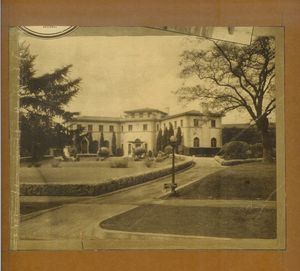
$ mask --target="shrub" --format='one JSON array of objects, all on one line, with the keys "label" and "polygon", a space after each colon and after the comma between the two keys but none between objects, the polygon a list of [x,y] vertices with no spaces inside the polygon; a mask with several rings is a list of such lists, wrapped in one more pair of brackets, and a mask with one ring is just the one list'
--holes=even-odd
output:
[{"label": "shrub", "polygon": [[137,147],[134,151],[134,155],[138,158],[142,158],[143,156],[146,152],[145,148],[141,147]]},{"label": "shrub", "polygon": [[164,152],[167,154],[172,154],[173,148],[172,146],[168,145],[164,148]]},{"label": "shrub", "polygon": [[233,159],[246,159],[247,157],[247,151],[249,150],[249,146],[248,143],[241,141],[232,141],[228,143],[226,143],[223,147],[224,155],[224,159],[228,159],[226,160]]},{"label": "shrub", "polygon": [[113,158],[110,162],[110,167],[113,168],[127,168],[128,166],[128,160],[125,158]]},{"label": "shrub", "polygon": [[147,159],[145,162],[145,166],[149,168],[152,167],[153,163],[154,163],[153,159]]},{"label": "shrub", "polygon": [[116,156],[119,156],[120,157],[124,155],[123,149],[121,148],[117,148],[116,151]]},{"label": "shrub", "polygon": [[106,158],[108,157],[110,153],[108,148],[106,147],[101,147],[98,151],[98,156]]},{"label": "shrub", "polygon": [[249,146],[251,152],[250,156],[254,158],[261,158],[263,155],[263,148],[262,143],[255,143],[257,144],[253,144]]}]

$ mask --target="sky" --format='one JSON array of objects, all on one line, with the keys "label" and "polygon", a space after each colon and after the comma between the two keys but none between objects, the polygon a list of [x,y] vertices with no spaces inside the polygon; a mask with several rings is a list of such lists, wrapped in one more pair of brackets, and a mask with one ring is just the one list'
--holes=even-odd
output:
[{"label": "sky", "polygon": [[[194,38],[178,35],[180,36],[69,36],[53,39],[43,39],[26,36],[21,37],[21,40],[25,40],[30,46],[31,53],[37,56],[35,63],[36,75],[40,75],[69,64],[73,65],[69,76],[74,79],[78,77],[82,79],[78,95],[72,99],[68,106],[71,111],[79,112],[83,115],[94,116],[121,116],[125,110],[149,107],[167,111],[172,114],[190,110],[202,110],[198,101],[186,106],[178,102],[177,97],[173,92],[182,86],[184,80],[179,77],[181,67],[179,66],[180,56],[184,50],[196,48],[207,48],[207,42],[194,42],[200,38]],[[232,113],[223,118],[223,123],[242,123],[249,122],[249,118],[246,114]]]}]

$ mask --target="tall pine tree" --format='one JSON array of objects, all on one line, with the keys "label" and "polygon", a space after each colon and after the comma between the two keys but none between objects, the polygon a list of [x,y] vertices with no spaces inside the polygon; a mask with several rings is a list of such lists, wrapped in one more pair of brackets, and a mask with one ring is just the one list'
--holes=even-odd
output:
[{"label": "tall pine tree", "polygon": [[174,136],[174,131],[172,123],[170,121],[169,126],[169,137]]},{"label": "tall pine tree", "polygon": [[182,132],[180,127],[177,128],[176,139],[176,151],[178,154],[178,149],[180,148],[177,148],[181,145],[182,141]]},{"label": "tall pine tree", "polygon": [[157,136],[156,145],[156,150],[157,152],[162,151],[162,136],[163,138],[162,134],[162,130],[160,129]]},{"label": "tall pine tree", "polygon": [[117,150],[116,141],[116,135],[114,131],[113,130],[112,139],[112,154],[115,155],[116,155]]},{"label": "tall pine tree", "polygon": [[73,80],[68,77],[72,65],[65,66],[54,71],[40,76],[36,76],[36,71],[34,67],[35,56],[30,53],[29,45],[22,43],[19,47],[19,66],[20,64],[19,81],[20,113],[20,126],[21,134],[20,143],[21,153],[31,154],[33,162],[39,160],[46,151],[51,147],[59,147],[72,142],[72,134],[64,124],[72,119],[78,113],[66,111],[65,107],[78,92],[81,79],[79,78]]},{"label": "tall pine tree", "polygon": [[100,149],[102,147],[105,147],[105,143],[103,131],[101,131],[99,145]]},{"label": "tall pine tree", "polygon": [[169,132],[166,126],[164,129],[164,131],[162,139],[162,149],[164,149],[168,144],[169,146]]}]

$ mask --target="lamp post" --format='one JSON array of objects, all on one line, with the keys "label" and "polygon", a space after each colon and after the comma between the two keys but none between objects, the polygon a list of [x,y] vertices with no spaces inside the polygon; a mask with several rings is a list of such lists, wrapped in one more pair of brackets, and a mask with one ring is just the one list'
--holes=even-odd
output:
[{"label": "lamp post", "polygon": [[176,194],[176,190],[175,190],[177,186],[177,184],[175,182],[175,152],[176,142],[177,144],[176,138],[175,136],[171,136],[170,139],[170,144],[172,147],[172,176],[171,191],[171,195],[175,196]]}]

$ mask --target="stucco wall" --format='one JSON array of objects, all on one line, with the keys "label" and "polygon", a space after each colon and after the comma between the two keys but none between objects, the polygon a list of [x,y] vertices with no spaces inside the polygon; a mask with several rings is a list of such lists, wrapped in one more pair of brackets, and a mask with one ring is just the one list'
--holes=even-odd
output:
[{"label": "stucco wall", "polygon": [[[195,115],[181,115],[172,117],[165,119],[159,119],[158,117],[162,117],[157,113],[152,113],[150,118],[147,112],[142,115],[142,119],[138,113],[135,113],[134,118],[128,116],[120,120],[120,122],[101,122],[101,120],[97,121],[79,121],[74,124],[74,128],[76,128],[76,124],[80,124],[84,127],[86,132],[88,131],[88,124],[93,125],[92,136],[93,134],[93,140],[99,140],[100,138],[99,125],[103,125],[103,129],[104,139],[108,141],[111,150],[112,132],[109,131],[109,126],[113,124],[117,142],[117,147],[120,148],[123,146],[124,154],[128,155],[129,144],[131,144],[132,151],[135,146],[134,141],[138,139],[143,142],[142,146],[145,147],[144,143],[147,143],[147,150],[155,151],[156,145],[156,140],[159,128],[160,129],[164,130],[164,126],[168,127],[171,122],[176,136],[177,127],[181,128],[183,138],[182,142],[184,146],[189,148],[194,147],[194,138],[199,138],[200,143],[199,147],[211,147],[211,139],[215,138],[217,143],[216,147],[222,147],[222,128],[221,117],[206,117]],[[216,122],[214,127],[211,126],[211,122],[212,118]],[[195,127],[194,121],[195,119],[199,122],[198,127]],[[147,130],[144,131],[143,125],[147,125]],[[130,132],[129,130],[129,125],[133,126]],[[154,115],[156,115],[157,119],[153,119]]]}]

